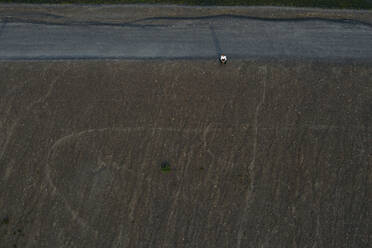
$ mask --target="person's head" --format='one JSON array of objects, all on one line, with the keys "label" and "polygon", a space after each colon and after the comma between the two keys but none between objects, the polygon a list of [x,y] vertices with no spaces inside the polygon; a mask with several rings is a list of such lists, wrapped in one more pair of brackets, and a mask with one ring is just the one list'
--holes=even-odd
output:
[{"label": "person's head", "polygon": [[220,59],[221,64],[222,63],[226,63],[227,61],[227,57],[223,54],[221,54]]}]

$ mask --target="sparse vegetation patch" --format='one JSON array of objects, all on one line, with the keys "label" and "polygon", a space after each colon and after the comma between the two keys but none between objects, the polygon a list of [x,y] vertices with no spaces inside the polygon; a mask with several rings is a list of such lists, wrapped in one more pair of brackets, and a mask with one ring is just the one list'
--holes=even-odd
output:
[{"label": "sparse vegetation patch", "polygon": [[1,222],[3,224],[9,224],[9,217],[7,216],[3,218]]},{"label": "sparse vegetation patch", "polygon": [[161,171],[165,172],[169,172],[171,170],[170,165],[171,164],[167,161],[163,161],[161,164]]}]

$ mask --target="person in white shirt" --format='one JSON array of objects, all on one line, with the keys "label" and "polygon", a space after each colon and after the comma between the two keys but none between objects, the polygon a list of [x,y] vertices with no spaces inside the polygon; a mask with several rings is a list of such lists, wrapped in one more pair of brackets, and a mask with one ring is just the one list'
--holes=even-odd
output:
[{"label": "person in white shirt", "polygon": [[227,62],[227,57],[224,55],[222,53],[219,59],[222,64],[226,64]]}]

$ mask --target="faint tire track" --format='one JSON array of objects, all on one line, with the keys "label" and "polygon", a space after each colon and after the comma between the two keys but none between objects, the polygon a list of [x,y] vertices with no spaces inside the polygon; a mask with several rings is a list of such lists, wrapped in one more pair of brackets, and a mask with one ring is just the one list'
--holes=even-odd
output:
[{"label": "faint tire track", "polygon": [[255,172],[256,162],[257,145],[258,139],[258,118],[261,108],[265,102],[266,94],[266,84],[267,66],[262,67],[264,76],[263,85],[263,91],[262,95],[261,100],[257,105],[256,110],[254,122],[254,139],[253,144],[252,159],[248,167],[248,173],[250,181],[249,183],[249,187],[245,195],[245,206],[243,209],[243,214],[242,218],[240,222],[237,238],[237,248],[240,248],[243,235],[243,228],[247,220],[248,212],[250,208],[250,204],[255,189],[254,189],[256,178]]},{"label": "faint tire track", "polygon": [[[179,129],[177,128],[162,128],[160,127],[156,128],[138,127],[134,128],[130,127],[126,128],[113,128],[89,129],[67,135],[64,136],[55,141],[49,150],[47,157],[47,163],[45,167],[46,182],[52,189],[52,194],[60,196],[64,204],[65,208],[71,215],[73,220],[79,225],[85,228],[88,228],[97,238],[98,231],[89,224],[85,219],[80,216],[78,211],[73,208],[66,197],[61,193],[59,191],[52,178],[52,173],[50,164],[54,153],[59,149],[57,148],[66,144],[71,141],[88,134],[95,133],[101,133],[106,131],[131,133],[132,132],[142,132],[149,129],[154,131],[177,132],[183,132],[187,134],[192,133],[202,135],[203,143],[207,153],[214,158],[216,158],[216,155],[210,151],[207,147],[206,135],[210,129],[210,125],[206,128]],[[138,201],[138,196],[136,193],[131,199],[129,205],[132,210],[129,214],[129,219],[133,219],[135,207]],[[144,180],[139,180],[141,185],[137,185],[136,187],[141,187],[142,183],[148,179],[142,178]],[[171,208],[176,207],[177,198],[174,200]],[[179,197],[181,188],[177,190],[177,195]],[[215,131],[221,130],[220,128],[211,129]],[[97,170],[101,170],[106,168],[100,168]],[[141,177],[145,176],[141,174]]]}]

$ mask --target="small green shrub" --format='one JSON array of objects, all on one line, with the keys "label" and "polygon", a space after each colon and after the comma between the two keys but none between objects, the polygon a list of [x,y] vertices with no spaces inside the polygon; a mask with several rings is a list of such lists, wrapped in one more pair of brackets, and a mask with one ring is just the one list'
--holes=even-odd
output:
[{"label": "small green shrub", "polygon": [[9,217],[7,216],[3,218],[1,222],[3,224],[9,224]]},{"label": "small green shrub", "polygon": [[171,170],[170,165],[171,164],[167,161],[163,161],[161,164],[161,171],[165,172],[169,172]]},{"label": "small green shrub", "polygon": [[162,168],[161,171],[164,172],[168,172],[172,170],[168,167],[169,168]]}]

